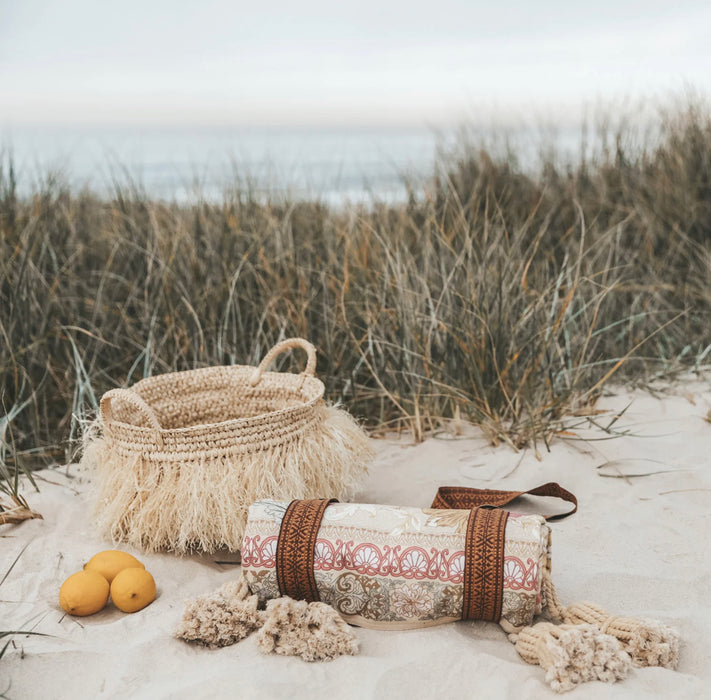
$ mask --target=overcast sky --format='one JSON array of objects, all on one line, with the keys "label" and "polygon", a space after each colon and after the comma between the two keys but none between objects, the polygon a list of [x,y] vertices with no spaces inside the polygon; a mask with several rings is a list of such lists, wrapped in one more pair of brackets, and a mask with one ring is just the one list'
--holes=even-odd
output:
[{"label": "overcast sky", "polygon": [[348,4],[325,0],[244,2],[215,0],[0,0],[0,123],[141,124],[414,124],[454,122],[485,111],[570,110],[579,104],[637,95],[658,96],[690,86],[711,93],[711,2],[641,0],[580,3],[573,0],[494,2],[439,0],[361,0]]}]

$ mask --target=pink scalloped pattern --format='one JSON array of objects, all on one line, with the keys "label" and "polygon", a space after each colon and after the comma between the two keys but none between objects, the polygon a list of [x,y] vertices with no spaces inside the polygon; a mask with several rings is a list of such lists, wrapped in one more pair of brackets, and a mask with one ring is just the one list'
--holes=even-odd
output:
[{"label": "pink scalloped pattern", "polygon": [[[315,570],[325,572],[346,570],[373,576],[390,576],[413,580],[434,580],[446,583],[462,583],[464,571],[464,551],[456,551],[450,554],[448,550],[426,549],[416,546],[405,547],[384,545],[380,546],[367,542],[356,544],[352,541],[317,539],[315,550]],[[504,558],[504,588],[516,591],[535,591],[538,587],[539,566],[537,562],[529,558],[525,563],[513,555]],[[270,536],[263,539],[258,535],[253,537],[245,536],[241,554],[243,567],[261,569],[275,567],[277,536]]]}]

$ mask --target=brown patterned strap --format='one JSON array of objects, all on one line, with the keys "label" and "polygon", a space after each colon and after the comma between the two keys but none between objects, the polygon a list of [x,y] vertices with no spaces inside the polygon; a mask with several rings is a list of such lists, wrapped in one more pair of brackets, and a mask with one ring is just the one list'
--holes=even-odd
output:
[{"label": "brown patterned strap", "polygon": [[503,598],[503,577],[505,538],[505,529],[509,512],[496,508],[478,507],[472,509],[468,522],[465,543],[465,558],[463,581],[463,598],[462,619],[484,620],[498,622],[501,617]]},{"label": "brown patterned strap", "polygon": [[298,600],[313,602],[320,601],[315,579],[314,564],[314,553],[317,535],[324,512],[330,503],[337,502],[337,499],[309,499],[307,500],[294,500],[288,506],[282,521],[276,548],[276,572],[280,594]]},{"label": "brown patterned strap", "polygon": [[484,505],[501,507],[508,504],[522,495],[546,496],[556,497],[573,504],[573,508],[564,513],[543,516],[548,520],[558,520],[573,514],[577,511],[577,499],[573,494],[554,482],[550,482],[526,491],[507,491],[444,486],[439,488],[431,507],[433,509],[469,509]]}]

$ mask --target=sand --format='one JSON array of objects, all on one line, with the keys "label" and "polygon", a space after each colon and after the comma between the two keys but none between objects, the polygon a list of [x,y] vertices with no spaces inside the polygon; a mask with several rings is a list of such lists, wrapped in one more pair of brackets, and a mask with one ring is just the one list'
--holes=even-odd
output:
[{"label": "sand", "polygon": [[[40,472],[40,494],[24,491],[32,505],[45,519],[0,528],[0,579],[23,547],[29,545],[0,588],[0,630],[31,627],[52,637],[17,637],[0,662],[0,692],[11,698],[127,697],[136,698],[385,698],[554,697],[539,667],[524,664],[497,624],[476,622],[458,623],[409,632],[381,632],[356,629],[362,653],[323,664],[260,654],[253,638],[214,652],[172,638],[186,599],[212,590],[240,573],[233,554],[179,558],[166,554],[139,556],[158,582],[158,599],[142,612],[128,616],[111,607],[92,617],[73,619],[58,608],[57,593],[62,581],[108,544],[97,537],[89,520],[86,479],[76,465]],[[617,411],[633,402],[616,427],[629,435],[591,442],[557,438],[549,452],[540,444],[540,461],[532,449],[517,454],[509,446],[491,447],[477,429],[469,427],[458,437],[443,433],[415,446],[406,438],[374,441],[379,454],[357,501],[429,506],[438,485],[453,484],[520,490],[554,480],[577,494],[581,505],[578,514],[552,525],[554,576],[563,603],[590,599],[616,612],[658,618],[679,628],[683,641],[679,670],[635,669],[625,681],[614,685],[594,683],[578,687],[570,698],[711,698],[711,507],[711,423],[711,390],[707,384],[686,383],[657,398],[647,393],[622,391],[601,400],[598,407]],[[607,438],[598,431],[576,430],[581,437]]]}]

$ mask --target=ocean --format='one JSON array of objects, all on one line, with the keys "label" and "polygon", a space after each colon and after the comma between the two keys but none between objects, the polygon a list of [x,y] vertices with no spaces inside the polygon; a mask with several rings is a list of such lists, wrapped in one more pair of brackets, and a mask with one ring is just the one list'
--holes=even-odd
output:
[{"label": "ocean", "polygon": [[579,127],[554,131],[527,126],[516,129],[438,129],[426,127],[297,128],[219,127],[91,127],[0,127],[0,151],[11,155],[21,194],[33,191],[49,176],[58,175],[76,191],[85,187],[108,197],[117,186],[137,188],[152,198],[180,201],[220,200],[228,189],[248,188],[260,197],[315,198],[334,205],[347,202],[402,201],[408,195],[407,182],[420,182],[433,175],[440,156],[465,139],[472,143],[483,141],[489,149],[505,150],[508,143],[522,167],[535,166],[541,150],[555,142],[560,156],[575,159],[581,136]]},{"label": "ocean", "polygon": [[443,146],[453,134],[426,128],[243,128],[29,127],[13,127],[0,130],[0,146],[5,153],[11,154],[21,191],[29,191],[50,174],[58,174],[75,189],[88,187],[103,194],[110,194],[117,184],[138,186],[152,197],[181,201],[199,196],[208,199],[220,198],[225,190],[238,184],[260,193],[285,194],[295,197],[316,197],[331,204],[348,201],[397,200],[406,196],[406,179],[427,177],[432,174],[438,146]]}]

